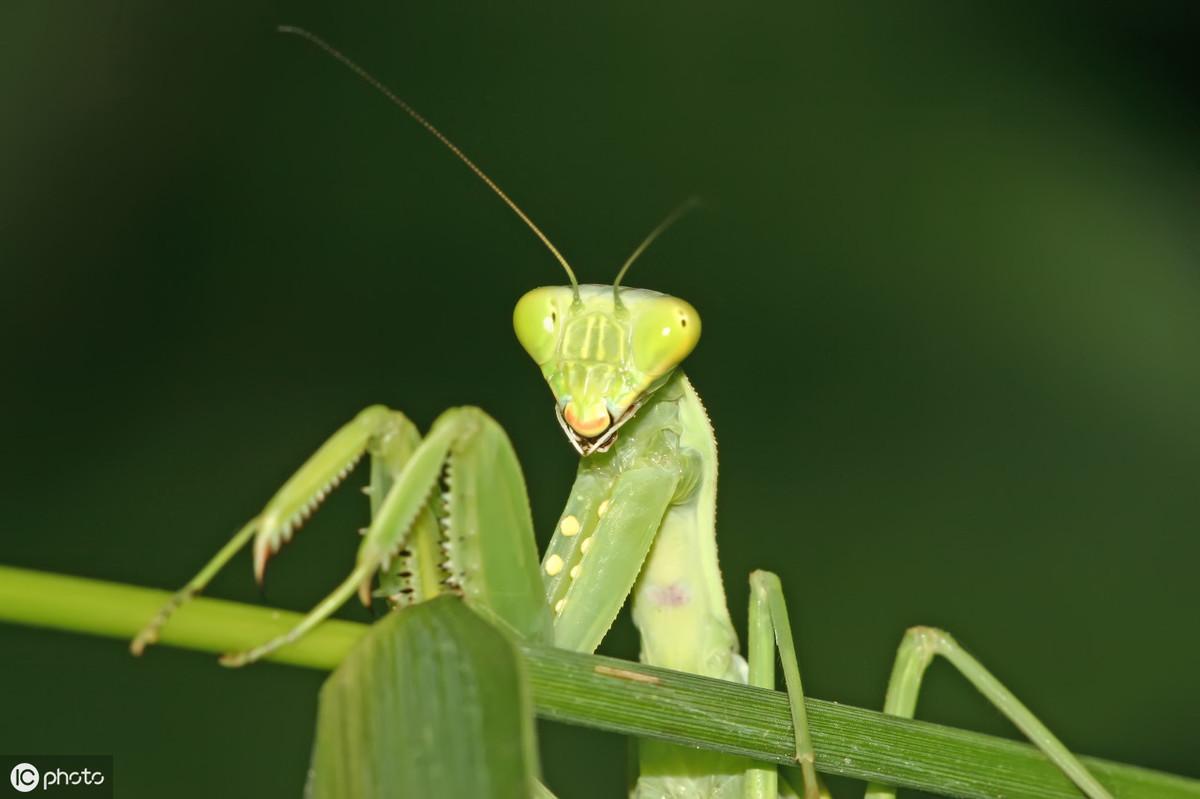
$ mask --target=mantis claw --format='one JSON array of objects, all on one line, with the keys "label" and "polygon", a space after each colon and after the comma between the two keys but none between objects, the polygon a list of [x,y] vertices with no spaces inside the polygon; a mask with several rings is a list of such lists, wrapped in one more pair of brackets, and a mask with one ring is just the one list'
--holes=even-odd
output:
[{"label": "mantis claw", "polygon": [[[255,538],[253,553],[255,579],[262,586],[268,560],[286,544],[357,465],[366,449],[367,441],[355,442],[355,448],[340,468],[330,474],[322,461],[340,454],[336,445],[341,444],[335,435],[276,495],[263,511],[261,525]],[[305,482],[311,483],[314,478],[326,478],[314,492]],[[307,488],[309,492],[306,499],[294,496]]]},{"label": "mantis claw", "polygon": [[199,594],[211,579],[246,542],[256,532],[258,521],[258,516],[248,522],[233,537],[184,587],[172,594],[155,615],[130,643],[130,651],[135,656],[140,656],[147,646],[157,643],[161,630],[177,610]]},{"label": "mantis claw", "polygon": [[222,655],[218,659],[218,663],[222,666],[230,668],[239,668],[248,664],[251,660],[246,653],[227,653]]},{"label": "mantis claw", "polygon": [[156,614],[152,619],[137,635],[130,643],[130,653],[139,658],[143,654],[146,648],[158,642],[160,630],[176,609],[194,596],[191,592],[182,591],[174,593],[171,598]]}]

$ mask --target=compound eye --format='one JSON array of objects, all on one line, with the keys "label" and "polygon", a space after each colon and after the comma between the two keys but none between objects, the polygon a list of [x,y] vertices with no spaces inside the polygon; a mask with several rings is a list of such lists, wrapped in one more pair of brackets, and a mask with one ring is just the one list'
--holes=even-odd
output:
[{"label": "compound eye", "polygon": [[633,352],[635,363],[640,370],[654,378],[671,370],[686,358],[698,343],[701,328],[699,315],[690,304],[676,298],[657,299],[648,307],[640,309],[633,333]]},{"label": "compound eye", "polygon": [[561,299],[563,289],[556,287],[542,287],[530,291],[520,298],[515,307],[513,317],[514,330],[520,343],[538,365],[546,363],[554,354],[563,321],[563,305]]}]

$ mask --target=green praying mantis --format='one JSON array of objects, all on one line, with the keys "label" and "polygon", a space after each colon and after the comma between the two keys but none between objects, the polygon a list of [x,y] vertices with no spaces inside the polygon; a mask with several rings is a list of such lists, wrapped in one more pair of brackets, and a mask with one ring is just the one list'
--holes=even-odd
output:
[{"label": "green praying mantis", "polygon": [[[401,608],[447,593],[458,594],[476,612],[522,639],[583,652],[596,650],[628,597],[640,636],[643,663],[774,689],[777,647],[794,724],[795,754],[805,799],[827,795],[815,771],[797,657],[780,580],[767,570],[752,573],[747,660],[740,656],[719,570],[715,532],[717,457],[716,438],[698,394],[680,367],[701,338],[700,316],[687,301],[654,291],[621,286],[629,267],[688,206],[675,210],[634,250],[611,285],[580,285],[569,263],[535,224],[495,183],[432,124],[345,56],[306,30],[280,28],[314,43],[366,80],[444,144],[519,216],[562,266],[570,285],[534,288],[518,300],[513,314],[514,332],[552,390],[556,419],[580,458],[577,476],[546,552],[539,562],[524,478],[504,429],[478,407],[455,407],[440,415],[423,437],[404,413],[376,404],[365,409],[332,435],[136,637],[130,648],[140,655],[177,608],[199,593],[236,552],[252,540],[255,577],[261,582],[269,557],[283,546],[365,455],[370,457],[370,516],[353,571],[290,632],[246,651],[226,654],[222,664],[247,665],[304,635],[358,593],[365,603],[380,594]],[[1108,799],[1109,793],[1050,731],[947,632],[916,626],[904,634],[887,689],[884,712],[912,718],[926,667],[936,655],[946,658],[1092,799]],[[772,765],[646,740],[638,746],[638,776],[631,795],[640,799],[767,799],[795,793]],[[895,788],[871,784],[868,799],[894,799]]]}]

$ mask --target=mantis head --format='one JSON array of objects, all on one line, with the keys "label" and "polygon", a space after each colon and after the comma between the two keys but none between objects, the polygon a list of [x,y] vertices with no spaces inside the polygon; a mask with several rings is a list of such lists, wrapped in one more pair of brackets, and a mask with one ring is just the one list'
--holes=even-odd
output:
[{"label": "mantis head", "polygon": [[521,344],[541,369],[556,399],[556,414],[570,442],[583,455],[604,451],[614,442],[616,430],[633,416],[644,401],[661,387],[697,344],[701,329],[699,314],[687,301],[653,291],[604,285],[539,287],[523,295],[514,309],[514,329]]}]

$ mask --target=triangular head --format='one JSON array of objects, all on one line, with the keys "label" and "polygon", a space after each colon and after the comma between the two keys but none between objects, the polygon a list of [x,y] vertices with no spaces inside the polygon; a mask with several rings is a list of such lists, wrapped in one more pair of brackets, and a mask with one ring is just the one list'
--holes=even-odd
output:
[{"label": "triangular head", "polygon": [[573,446],[583,455],[609,448],[617,431],[664,382],[697,345],[702,330],[698,313],[687,301],[651,290],[613,287],[609,285],[539,287],[523,295],[514,309],[514,328],[520,342],[540,368],[555,397],[557,416]]}]

